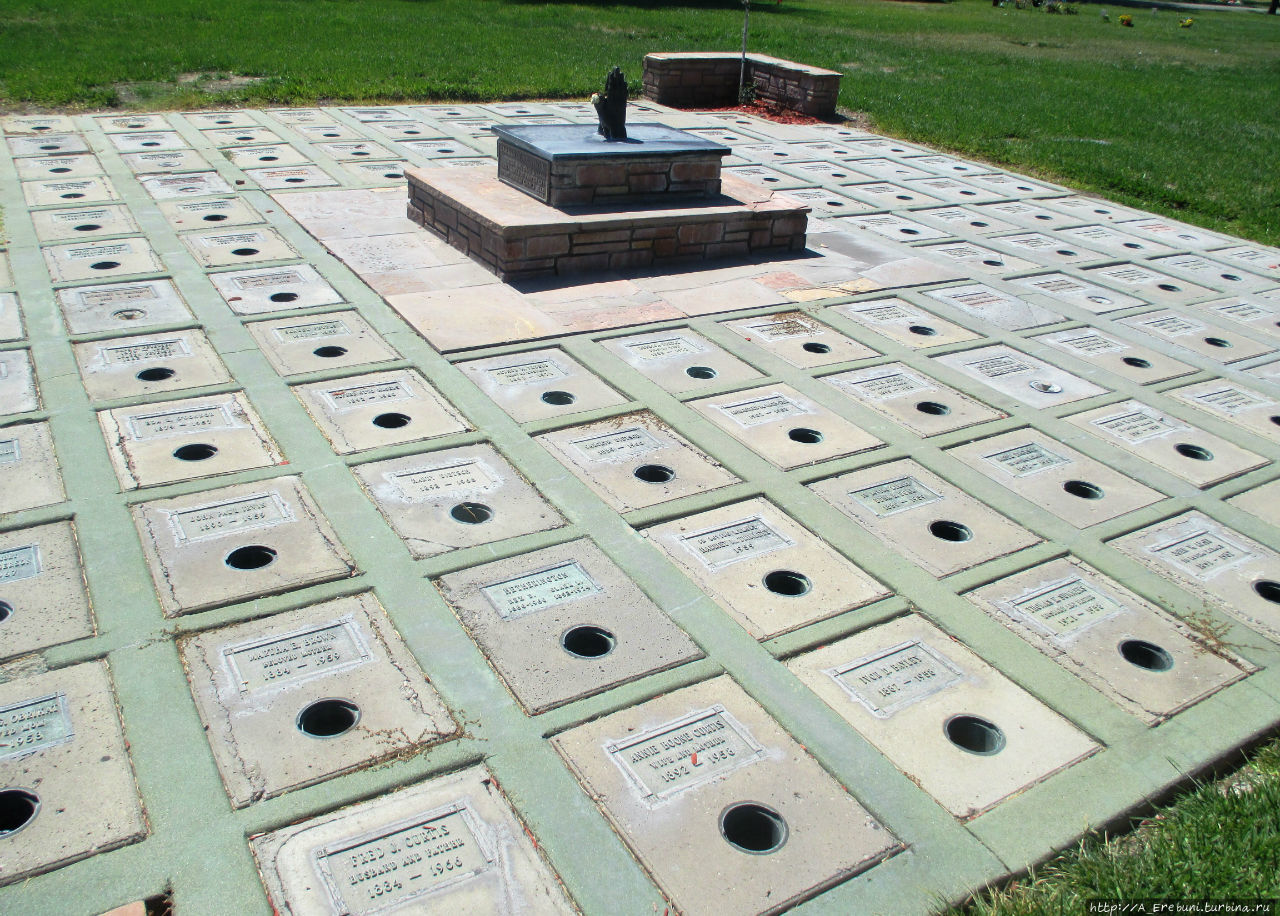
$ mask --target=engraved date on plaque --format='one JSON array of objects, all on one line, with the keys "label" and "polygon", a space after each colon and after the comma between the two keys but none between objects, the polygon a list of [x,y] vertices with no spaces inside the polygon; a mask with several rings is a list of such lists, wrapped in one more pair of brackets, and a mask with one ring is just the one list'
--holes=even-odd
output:
[{"label": "engraved date on plaque", "polygon": [[878,718],[884,719],[963,680],[963,671],[923,642],[911,642],[894,647],[874,656],[857,660],[826,671],[850,696]]},{"label": "engraved date on plaque", "polygon": [[382,912],[473,878],[495,867],[495,855],[481,838],[485,834],[484,825],[465,802],[459,802],[405,822],[324,847],[314,852],[314,861],[329,894],[334,913],[357,915]]},{"label": "engraved date on plaque", "polygon": [[248,530],[278,525],[294,520],[294,515],[279,493],[269,492],[220,503],[173,512],[169,514],[170,523],[178,542],[193,541]]},{"label": "engraved date on plaque", "polygon": [[605,750],[647,802],[659,802],[761,759],[767,752],[737,720],[719,704],[687,715],[627,739],[605,742]]},{"label": "engraved date on plaque", "polygon": [[62,693],[24,701],[0,708],[0,759],[17,757],[70,741],[74,735],[65,697]]},{"label": "engraved date on plaque", "polygon": [[577,562],[569,562],[558,566],[505,581],[483,586],[481,590],[504,620],[510,620],[543,610],[550,607],[604,592],[601,587]]},{"label": "engraved date on plaque", "polygon": [[336,673],[370,660],[371,656],[354,621],[346,618],[248,644],[225,647],[222,652],[238,690],[243,693],[251,693],[267,687],[297,682],[319,675]]}]

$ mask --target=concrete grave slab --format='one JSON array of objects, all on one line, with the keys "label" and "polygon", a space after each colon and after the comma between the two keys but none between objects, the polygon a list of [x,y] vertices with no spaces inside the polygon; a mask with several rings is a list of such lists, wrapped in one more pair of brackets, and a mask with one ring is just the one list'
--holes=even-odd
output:
[{"label": "concrete grave slab", "polygon": [[63,502],[66,497],[49,427],[45,422],[7,426],[0,430],[0,507],[0,513],[15,512]]},{"label": "concrete grave slab", "polygon": [[1192,511],[1144,528],[1109,542],[1111,546],[1168,579],[1213,609],[1236,619],[1274,640],[1280,636],[1280,554],[1196,511]]},{"label": "concrete grave slab", "polygon": [[352,469],[375,504],[415,559],[563,526],[565,522],[522,475],[491,446],[481,444],[357,465]]},{"label": "concrete grave slab", "polygon": [[1273,442],[1280,443],[1280,401],[1242,385],[1222,379],[1215,379],[1167,391],[1165,394],[1204,412],[1238,426]]},{"label": "concrete grave slab", "polygon": [[[86,588],[74,529],[70,521],[0,532],[0,657],[5,659],[95,635],[95,625]],[[0,738],[0,759],[8,756],[3,749],[8,734]],[[4,449],[4,440],[0,440],[0,450]]]},{"label": "concrete grave slab", "polygon": [[171,131],[153,131],[141,132],[131,131],[109,133],[108,138],[114,148],[121,153],[136,153],[140,152],[185,149],[188,145],[178,133]]},{"label": "concrete grave slab", "polygon": [[1041,539],[911,460],[901,460],[810,483],[809,488],[896,551],[937,577],[946,576],[1039,543]]},{"label": "concrete grave slab", "polygon": [[1156,217],[1143,216],[1139,218],[1120,222],[1119,228],[1158,240],[1177,248],[1185,250],[1206,250],[1229,244],[1230,239],[1198,228]]},{"label": "concrete grave slab", "polygon": [[140,236],[102,241],[87,241],[76,244],[57,245],[43,249],[44,260],[55,282],[66,282],[109,279],[120,276],[163,272],[163,264],[146,239]]},{"label": "concrete grave slab", "polygon": [[1039,230],[1064,228],[1076,225],[1085,220],[1095,222],[1099,215],[1071,214],[1044,205],[1053,202],[1045,200],[1014,200],[1010,201],[975,205],[975,209],[994,217],[1010,221],[1026,227]]},{"label": "concrete grave slab", "polygon": [[13,163],[19,178],[23,182],[40,180],[55,181],[103,175],[101,164],[95,156],[88,154],[72,154],[65,156],[58,156],[15,159]]},{"label": "concrete grave slab", "polygon": [[1083,272],[1086,277],[1117,289],[1130,291],[1156,305],[1185,305],[1197,300],[1212,297],[1216,291],[1138,264],[1122,263],[1112,266],[1089,268]]},{"label": "concrete grave slab", "polygon": [[674,328],[666,330],[637,335],[604,339],[600,343],[616,356],[666,390],[678,393],[726,384],[739,383],[761,378],[761,373],[689,329]]},{"label": "concrete grave slab", "polygon": [[851,610],[888,596],[888,590],[765,499],[754,499],[695,514],[652,527],[642,532],[755,639],[766,639]]},{"label": "concrete grave slab", "polygon": [[973,603],[1129,713],[1151,726],[1158,724],[1258,669],[1217,646],[1162,610],[1086,564],[1068,556],[982,587],[966,595]]},{"label": "concrete grave slab", "polygon": [[235,393],[117,408],[99,412],[98,418],[113,466],[123,490],[219,475],[284,463],[284,458],[243,393]]},{"label": "concrete grave slab", "polygon": [[76,177],[69,176],[50,180],[25,181],[21,184],[26,203],[29,207],[62,206],[103,203],[118,200],[119,196],[111,182],[105,177],[92,176]]},{"label": "concrete grave slab", "polygon": [[880,354],[872,348],[839,333],[801,312],[791,311],[726,322],[725,325],[746,340],[797,367],[809,368],[874,357]]},{"label": "concrete grave slab", "polygon": [[122,156],[122,161],[137,175],[150,175],[166,173],[191,172],[200,172],[209,169],[211,163],[196,151],[188,149],[166,151],[133,153]]},{"label": "concrete grave slab", "polygon": [[341,296],[310,264],[298,264],[287,266],[209,274],[209,279],[234,313],[242,315],[264,314],[339,303],[343,301]]},{"label": "concrete grave slab", "polygon": [[880,447],[884,442],[833,411],[815,402],[789,386],[775,385],[728,393],[691,402],[689,406],[775,465],[785,470]]},{"label": "concrete grave slab", "polygon": [[246,124],[239,127],[204,130],[204,136],[209,143],[219,148],[245,145],[264,146],[283,144],[285,141],[271,129],[251,124]]},{"label": "concrete grave slab", "polygon": [[1100,219],[1110,222],[1128,221],[1143,215],[1141,212],[1097,198],[1077,195],[1069,195],[1044,201],[1045,205],[1055,211],[1068,215],[1080,222],[1096,222]]},{"label": "concrete grave slab", "polygon": [[[694,914],[779,912],[874,865],[901,848],[895,837],[884,828],[754,701],[728,678],[719,678],[654,699],[557,735],[551,741],[585,789],[680,913]],[[760,829],[759,835],[744,836],[750,827]]]},{"label": "concrete grave slab", "polygon": [[170,126],[164,116],[160,114],[152,114],[136,113],[120,115],[103,115],[95,118],[98,127],[106,133],[159,131],[168,130]]},{"label": "concrete grave slab", "polygon": [[159,204],[161,212],[173,227],[178,231],[215,226],[225,228],[264,223],[263,215],[242,199],[233,197],[190,201],[166,201]]},{"label": "concrete grave slab", "polygon": [[1077,328],[1037,336],[1033,339],[1114,374],[1142,384],[1151,384],[1192,373],[1195,368],[1150,348],[1129,343],[1094,326],[1085,325]]},{"label": "concrete grave slab", "polygon": [[1031,696],[959,642],[918,616],[908,615],[795,658],[787,664],[796,676],[956,818],[968,820],[1101,750],[1094,740]]},{"label": "concrete grave slab", "polygon": [[41,135],[74,132],[74,123],[70,117],[58,115],[11,115],[0,121],[0,127],[6,135]]},{"label": "concrete grave slab", "polygon": [[47,157],[51,155],[64,155],[91,152],[83,136],[73,133],[61,133],[59,134],[38,134],[11,136],[6,142],[13,157]]},{"label": "concrete grave slab", "polygon": [[181,390],[210,385],[231,383],[232,378],[203,331],[190,329],[164,334],[154,334],[108,339],[74,345],[75,356],[85,389],[91,400],[105,400]]},{"label": "concrete grave slab", "polygon": [[1004,275],[1032,270],[1039,266],[1033,262],[998,251],[984,246],[962,241],[963,242],[946,242],[920,246],[920,250],[956,262],[967,272],[991,275]]},{"label": "concrete grave slab", "polygon": [[297,386],[293,390],[338,454],[440,437],[465,431],[472,427],[415,369],[402,369],[347,377],[343,379]]},{"label": "concrete grave slab", "polygon": [[295,259],[299,254],[276,230],[266,227],[240,227],[229,230],[223,228],[183,233],[179,236],[190,252],[202,266],[212,268],[259,262]]},{"label": "concrete grave slab", "polygon": [[31,216],[37,235],[41,242],[52,242],[85,239],[94,239],[106,236],[126,235],[139,232],[139,227],[124,205],[106,205],[98,207],[33,211]]},{"label": "concrete grave slab", "polygon": [[457,727],[371,591],[247,622],[200,632],[179,640],[179,647],[199,714],[232,805],[236,808],[455,736]]},{"label": "concrete grave slab", "polygon": [[900,297],[866,300],[833,307],[833,311],[899,344],[918,349],[978,339],[977,334],[926,311]]},{"label": "concrete grave slab", "polygon": [[1276,352],[1275,347],[1255,341],[1237,332],[1203,320],[1198,316],[1189,316],[1179,311],[1165,310],[1120,319],[1119,323],[1129,326],[1143,334],[1162,338],[1174,345],[1216,362],[1228,364]]},{"label": "concrete grave slab", "polygon": [[122,283],[98,284],[62,289],[57,292],[59,305],[68,328],[72,334],[88,334],[111,331],[130,330],[148,326],[194,322],[194,318],[172,281],[166,278]]},{"label": "concrete grave slab", "polygon": [[443,576],[436,582],[444,597],[528,715],[535,715],[620,684],[701,657],[702,653],[687,635],[639,590],[631,580],[589,541],[579,540]]},{"label": "concrete grave slab", "polygon": [[1079,528],[1087,528],[1165,499],[1164,495],[1036,430],[1027,428],[960,445],[948,450],[950,454],[1041,508]]},{"label": "concrete grave slab", "polygon": [[283,477],[137,504],[131,507],[145,557],[165,615],[171,617],[351,576],[356,570],[347,553],[297,477]]},{"label": "concrete grave slab", "polygon": [[[388,902],[394,907],[496,916],[520,912],[568,915],[577,912],[536,850],[536,841],[517,818],[495,780],[483,766],[474,766],[250,839],[272,906],[283,916],[328,912],[368,914],[384,911]],[[393,878],[382,878],[377,867],[364,866],[384,860],[398,865]]]},{"label": "concrete grave slab", "polygon": [[985,174],[992,172],[990,166],[965,160],[951,156],[939,154],[908,156],[903,161],[908,164],[938,175],[953,176],[971,176]]},{"label": "concrete grave slab", "polygon": [[16,295],[12,293],[0,293],[0,341],[10,341],[21,340],[25,335],[22,312]]},{"label": "concrete grave slab", "polygon": [[260,170],[264,167],[273,168],[309,165],[311,161],[309,157],[288,144],[273,144],[271,145],[233,146],[222,149],[222,154],[233,164],[243,169]]},{"label": "concrete grave slab", "polygon": [[1107,257],[1099,251],[1073,240],[1068,241],[1046,233],[1031,231],[989,237],[992,243],[1027,256],[1034,257],[1043,264],[1056,265],[1069,265],[1103,260]]},{"label": "concrete grave slab", "polygon": [[[944,199],[920,190],[908,188],[902,185],[886,181],[876,181],[842,186],[842,190],[844,194],[880,209],[934,205],[945,203]],[[870,223],[870,218],[852,220],[856,225],[874,229],[876,224]],[[946,237],[947,233],[940,236],[932,236],[927,233],[935,231],[927,229],[913,237],[914,240],[933,237]]]},{"label": "concrete grave slab", "polygon": [[[739,166],[725,166],[722,170],[722,174],[729,174],[762,187],[778,189],[798,188],[808,185],[810,182],[797,178],[778,170],[761,165],[741,165]],[[814,165],[812,162],[804,165]]]},{"label": "concrete grave slab", "polygon": [[1225,502],[1242,511],[1261,519],[1280,529],[1280,479],[1254,487],[1236,496],[1229,498]]},{"label": "concrete grave slab", "polygon": [[[360,131],[347,126],[334,123],[294,124],[293,129],[310,141],[314,142],[334,140],[357,141],[364,138],[364,134]],[[397,124],[405,122],[388,122],[392,124]]]},{"label": "concrete grave slab", "polygon": [[1042,409],[1106,394],[1107,389],[1005,345],[994,345],[933,357],[939,363],[947,366],[1002,394],[1033,407]]},{"label": "concrete grave slab", "polygon": [[0,350],[0,416],[19,414],[39,410],[40,400],[29,350]]},{"label": "concrete grave slab", "polygon": [[1091,410],[1066,418],[1068,422],[1171,473],[1202,489],[1268,464],[1267,459],[1136,400],[1131,400]]},{"label": "concrete grave slab", "polygon": [[927,155],[933,153],[930,149],[890,138],[871,135],[862,135],[858,130],[836,125],[821,125],[816,127],[819,131],[841,137],[845,146],[853,151],[853,156],[859,158],[878,156],[900,156]]},{"label": "concrete grave slab", "polygon": [[1173,253],[1176,249],[1142,237],[1123,232],[1110,224],[1096,224],[1059,229],[1059,234],[1096,250],[1120,257],[1128,258],[1140,256],[1147,257]]},{"label": "concrete grave slab", "polygon": [[262,188],[268,190],[281,190],[295,188],[323,187],[337,185],[338,181],[318,166],[305,164],[288,167],[251,168],[245,169],[245,174]]},{"label": "concrete grave slab", "polygon": [[653,413],[643,411],[558,430],[536,437],[537,441],[618,512],[625,512],[716,489],[737,482],[738,478],[675,432]]},{"label": "concrete grave slab", "polygon": [[172,175],[145,176],[139,179],[143,186],[154,199],[158,201],[219,195],[231,193],[232,188],[220,175],[211,171]]},{"label": "concrete grave slab", "polygon": [[1029,179],[1024,176],[1005,173],[992,173],[990,174],[967,174],[966,180],[974,185],[991,189],[1006,198],[1017,198],[1040,197],[1060,193],[1056,187]]},{"label": "concrete grave slab", "polygon": [[404,160],[366,162],[362,161],[344,163],[343,168],[360,182],[364,183],[394,186],[396,189],[403,190],[405,177],[404,170],[408,163]]},{"label": "concrete grave slab", "polygon": [[366,140],[357,141],[329,142],[317,143],[315,147],[336,161],[358,161],[362,159],[391,159],[396,156],[391,150],[379,144]]},{"label": "concrete grave slab", "polygon": [[[376,122],[369,125],[374,132],[393,140],[445,139],[445,135],[436,127],[421,121],[391,121],[389,122]],[[341,138],[345,140],[353,140],[359,138],[355,133],[351,136]]]},{"label": "concrete grave slab", "polygon": [[526,423],[579,412],[624,404],[628,400],[562,350],[551,348],[516,353],[463,362],[457,365],[483,392],[517,422]]},{"label": "concrete grave slab", "polygon": [[808,188],[785,190],[785,196],[811,209],[812,213],[819,218],[825,218],[872,212],[877,208],[872,205],[823,188]]},{"label": "concrete grave slab", "polygon": [[400,358],[400,354],[382,339],[354,309],[305,317],[283,318],[255,322],[247,326],[263,353],[279,373],[286,376],[396,360]]},{"label": "concrete grave slab", "polygon": [[1010,280],[1013,284],[1070,305],[1076,306],[1094,314],[1102,314],[1122,309],[1148,305],[1144,300],[1089,283],[1063,273],[1050,273]]},{"label": "concrete grave slab", "polygon": [[285,125],[306,125],[318,123],[328,123],[333,121],[332,116],[318,108],[281,108],[277,109],[266,109],[264,113]]},{"label": "concrete grave slab", "polygon": [[1237,264],[1257,273],[1276,279],[1280,279],[1280,253],[1277,249],[1245,244],[1218,249],[1209,252],[1213,257],[1230,263]]},{"label": "concrete grave slab", "polygon": [[106,663],[89,662],[0,683],[0,778],[9,819],[6,855],[0,863],[0,884],[12,883],[96,854],[137,842],[148,834],[148,824],[140,802]]},{"label": "concrete grave slab", "polygon": [[1022,330],[1057,323],[1065,319],[1062,314],[1000,291],[985,284],[976,283],[927,291],[925,295],[963,314],[977,318],[999,328],[1007,330]]},{"label": "concrete grave slab", "polygon": [[250,112],[246,111],[217,110],[205,112],[184,112],[183,117],[195,127],[201,130],[226,129],[256,128],[258,123]]},{"label": "concrete grave slab", "polygon": [[1215,320],[1223,320],[1246,327],[1271,337],[1280,337],[1280,308],[1266,303],[1256,297],[1235,297],[1201,304],[1196,307],[1205,314],[1212,316]]},{"label": "concrete grave slab", "polygon": [[853,370],[824,377],[823,381],[865,406],[877,411],[915,433],[926,438],[1003,417],[1005,414],[938,382],[903,363],[890,363],[866,369]]},{"label": "concrete grave slab", "polygon": [[968,182],[949,177],[936,176],[911,179],[902,182],[903,186],[912,189],[921,189],[930,195],[939,199],[956,203],[972,203],[1001,199],[1003,194]]},{"label": "concrete grave slab", "polygon": [[974,233],[978,235],[987,236],[1002,232],[1010,232],[1018,228],[1016,225],[964,206],[946,206],[912,211],[912,216],[928,225],[937,227],[956,234]]}]

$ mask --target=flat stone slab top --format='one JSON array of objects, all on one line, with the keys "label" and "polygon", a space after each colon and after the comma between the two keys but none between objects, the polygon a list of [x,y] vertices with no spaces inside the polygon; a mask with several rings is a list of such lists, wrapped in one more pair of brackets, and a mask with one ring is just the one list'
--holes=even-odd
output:
[{"label": "flat stone slab top", "polygon": [[550,160],[582,158],[640,158],[659,155],[671,157],[696,156],[711,153],[720,156],[729,155],[729,148],[694,134],[658,123],[641,123],[627,126],[627,140],[613,141],[604,139],[591,125],[562,124],[496,125],[491,129],[500,139],[528,152]]},{"label": "flat stone slab top", "polygon": [[598,270],[641,268],[676,260],[701,260],[804,249],[808,207],[731,175],[720,180],[722,195],[700,204],[675,207],[631,202],[600,208],[567,211],[551,206],[501,182],[492,165],[466,168],[405,169],[409,185],[408,218],[432,231],[506,281]]}]

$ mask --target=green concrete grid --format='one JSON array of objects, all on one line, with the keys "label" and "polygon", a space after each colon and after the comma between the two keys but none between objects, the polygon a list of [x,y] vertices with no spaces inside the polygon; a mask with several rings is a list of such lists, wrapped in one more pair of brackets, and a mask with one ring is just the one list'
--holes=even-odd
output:
[{"label": "green concrete grid", "polygon": [[[1274,724],[1280,685],[1270,669],[1277,647],[1237,625],[1226,638],[1264,670],[1150,731],[957,595],[1067,550],[1177,613],[1199,611],[1198,602],[1103,544],[1103,540],[1195,507],[1274,548],[1275,529],[1217,500],[1275,476],[1269,467],[1202,492],[1063,423],[1057,417],[1132,395],[1267,455],[1267,443],[1139,386],[1105,375],[1110,394],[1041,413],[983,390],[972,392],[1011,417],[923,441],[816,380],[855,363],[801,371],[756,348],[709,317],[647,326],[689,326],[767,375],[842,413],[889,443],[882,449],[790,472],[780,471],[688,408],[683,402],[718,392],[759,386],[760,380],[673,397],[613,357],[594,341],[626,331],[571,335],[556,343],[632,400],[618,408],[520,427],[477,391],[449,362],[535,346],[496,347],[442,358],[260,192],[244,193],[267,218],[406,358],[376,369],[414,364],[481,431],[336,458],[286,384],[274,372],[91,120],[78,120],[196,315],[292,463],[288,466],[120,495],[78,378],[8,159],[1,166],[17,279],[46,409],[18,419],[50,418],[71,504],[12,515],[6,529],[75,515],[101,635],[44,652],[51,668],[105,655],[110,661],[153,834],[144,842],[85,860],[0,892],[31,912],[67,912],[68,900],[87,913],[173,885],[180,912],[250,912],[265,906],[244,838],[485,757],[579,904],[587,912],[649,912],[660,896],[542,739],[580,722],[726,669],[911,849],[802,906],[812,912],[920,910],[1042,856]],[[468,734],[410,758],[352,773],[232,812],[215,771],[169,634],[221,625],[371,587]],[[898,614],[917,607],[1027,689],[1108,745],[1105,751],[962,827],[922,793],[775,661]],[[587,534],[703,647],[709,659],[634,682],[528,720],[518,710],[426,577]],[[359,577],[168,621],[160,617],[126,506],[134,502],[271,476],[299,472],[364,573]],[[734,625],[632,528],[762,494],[890,586],[899,595],[759,644]],[[569,528],[414,562],[348,473],[346,465],[485,439],[491,441],[570,520]],[[810,480],[908,455],[1050,541],[939,581],[923,575],[802,486]],[[744,480],[739,485],[619,517],[529,438],[532,433],[646,407]],[[945,446],[1030,424],[1170,495],[1169,499],[1082,533],[945,455]],[[889,295],[882,292],[795,306],[884,353],[968,392],[977,386],[921,353],[894,345],[829,310],[832,303]],[[1088,377],[1083,365],[1024,339],[1030,332],[1003,332],[896,289],[911,301]],[[1155,391],[1239,372],[1178,353],[1201,372],[1161,385]],[[1109,319],[1146,310],[1080,317],[1131,339]],[[170,117],[189,142],[203,139],[178,116]],[[240,170],[220,161],[216,167],[234,185]],[[293,384],[365,370],[291,378]],[[718,317],[738,317],[781,310],[772,306]],[[163,690],[176,704],[148,702]],[[929,352],[970,349],[986,339]],[[288,129],[259,118],[284,138]],[[978,281],[1013,292],[997,279]]]}]

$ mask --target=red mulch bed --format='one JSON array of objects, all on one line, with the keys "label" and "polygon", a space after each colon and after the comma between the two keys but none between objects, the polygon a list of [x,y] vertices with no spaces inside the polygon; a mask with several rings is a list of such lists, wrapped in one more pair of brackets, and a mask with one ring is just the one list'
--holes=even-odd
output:
[{"label": "red mulch bed", "polygon": [[731,112],[738,112],[785,124],[797,124],[804,125],[828,123],[821,119],[788,109],[783,108],[775,104],[759,101],[748,104],[721,108],[699,109],[701,110]]}]

